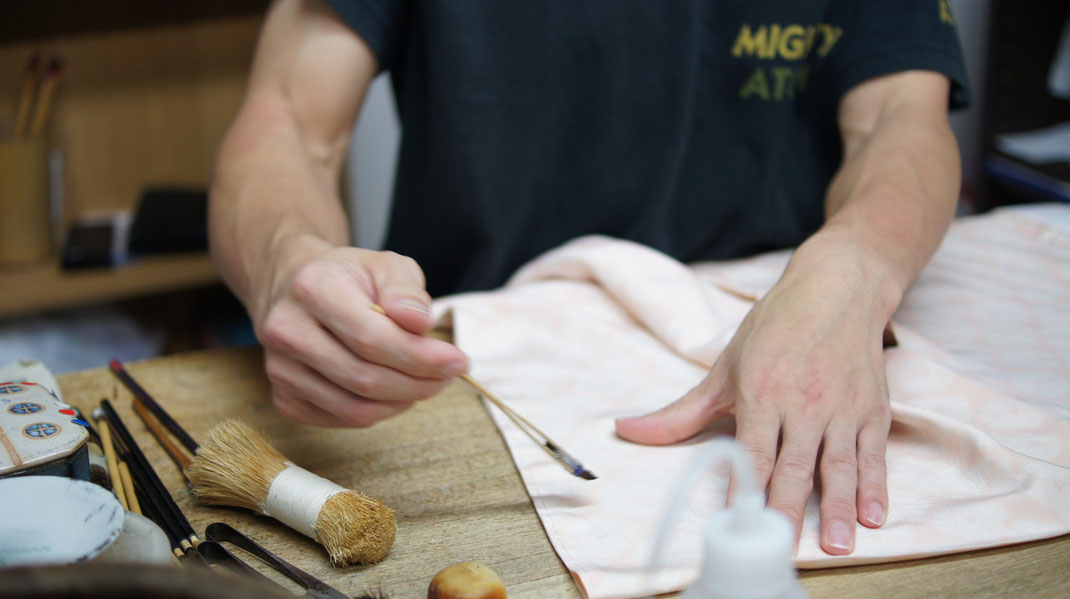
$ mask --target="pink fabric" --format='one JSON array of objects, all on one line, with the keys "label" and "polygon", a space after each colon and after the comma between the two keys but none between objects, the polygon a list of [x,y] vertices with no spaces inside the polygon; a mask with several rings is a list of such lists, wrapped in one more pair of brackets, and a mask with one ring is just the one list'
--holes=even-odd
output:
[{"label": "pink fabric", "polygon": [[[473,376],[537,425],[600,477],[587,482],[568,475],[491,406],[494,415],[555,549],[590,597],[633,597],[683,588],[695,577],[700,560],[699,530],[710,514],[723,505],[726,481],[722,473],[713,473],[696,488],[674,526],[675,531],[656,578],[642,574],[668,498],[681,471],[707,438],[732,434],[732,423],[721,421],[693,440],[668,447],[647,447],[624,442],[614,435],[614,418],[658,409],[699,383],[751,305],[738,294],[762,295],[774,284],[789,256],[783,252],[737,262],[685,266],[642,246],[602,237],[587,237],[568,244],[528,264],[500,291],[448,297],[435,303],[438,313],[451,312],[456,341],[473,359]],[[882,530],[858,528],[855,553],[839,558],[819,549],[817,495],[811,496],[795,565],[810,568],[900,560],[1020,542],[1070,533],[1070,263],[1070,233],[1010,211],[959,220],[894,320],[900,346],[885,352],[894,418],[888,447],[890,512]]]}]

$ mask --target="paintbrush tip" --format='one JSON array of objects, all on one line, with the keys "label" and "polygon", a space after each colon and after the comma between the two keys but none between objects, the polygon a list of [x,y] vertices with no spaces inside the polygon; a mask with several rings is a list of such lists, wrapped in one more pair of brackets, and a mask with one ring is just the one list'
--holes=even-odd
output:
[{"label": "paintbrush tip", "polygon": [[582,466],[577,464],[577,465],[572,472],[573,475],[586,480],[594,480],[599,478],[590,471],[586,469]]}]

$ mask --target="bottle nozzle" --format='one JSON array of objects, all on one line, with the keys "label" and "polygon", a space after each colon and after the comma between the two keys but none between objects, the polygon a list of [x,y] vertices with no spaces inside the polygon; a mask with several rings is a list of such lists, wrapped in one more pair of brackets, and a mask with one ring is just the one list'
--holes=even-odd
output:
[{"label": "bottle nozzle", "polygon": [[744,533],[756,530],[760,523],[760,519],[765,508],[763,495],[752,489],[737,491],[733,496],[728,510],[733,514],[731,525],[734,532]]},{"label": "bottle nozzle", "polygon": [[697,457],[680,481],[658,535],[651,564],[655,564],[666,540],[671,517],[678,509],[691,482],[699,472],[707,470],[717,461],[731,459],[735,489],[728,507],[713,514],[704,530],[705,553],[699,577],[681,596],[687,599],[720,599],[743,598],[749,599],[798,598],[806,596],[796,577],[791,560],[794,549],[793,529],[785,516],[765,507],[764,494],[756,487],[753,472],[746,453],[731,440],[715,440]]}]

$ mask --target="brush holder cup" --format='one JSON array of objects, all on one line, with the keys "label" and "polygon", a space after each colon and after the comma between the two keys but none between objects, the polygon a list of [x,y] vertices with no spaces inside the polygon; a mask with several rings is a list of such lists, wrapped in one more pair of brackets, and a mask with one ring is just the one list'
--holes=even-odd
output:
[{"label": "brush holder cup", "polygon": [[52,250],[48,173],[49,147],[46,139],[0,140],[0,268],[23,265],[44,260]]}]

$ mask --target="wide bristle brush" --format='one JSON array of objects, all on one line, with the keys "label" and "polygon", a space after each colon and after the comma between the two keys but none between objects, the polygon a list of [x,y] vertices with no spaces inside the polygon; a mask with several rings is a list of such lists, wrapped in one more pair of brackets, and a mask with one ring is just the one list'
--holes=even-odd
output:
[{"label": "wide bristle brush", "polygon": [[327,550],[333,563],[340,566],[356,563],[375,563],[385,558],[395,539],[396,525],[393,511],[380,500],[343,487],[293,464],[252,428],[238,420],[228,420],[213,428],[199,448],[186,473],[195,496],[206,503],[246,508],[274,518],[322,544]]},{"label": "wide bristle brush", "polygon": [[[192,460],[173,453],[178,451],[169,442],[163,445],[184,471],[194,494],[205,503],[244,508],[272,517],[322,544],[336,566],[345,566],[357,563],[375,563],[384,559],[393,545],[396,533],[395,513],[380,500],[346,488],[301,468],[290,461],[253,428],[238,420],[226,420],[210,430],[204,443],[198,445],[125,370],[119,362],[112,360],[111,369],[135,395],[135,404],[141,402],[193,455]],[[165,438],[158,426],[149,426],[155,436]],[[149,423],[149,419],[139,409],[139,415]]]}]

